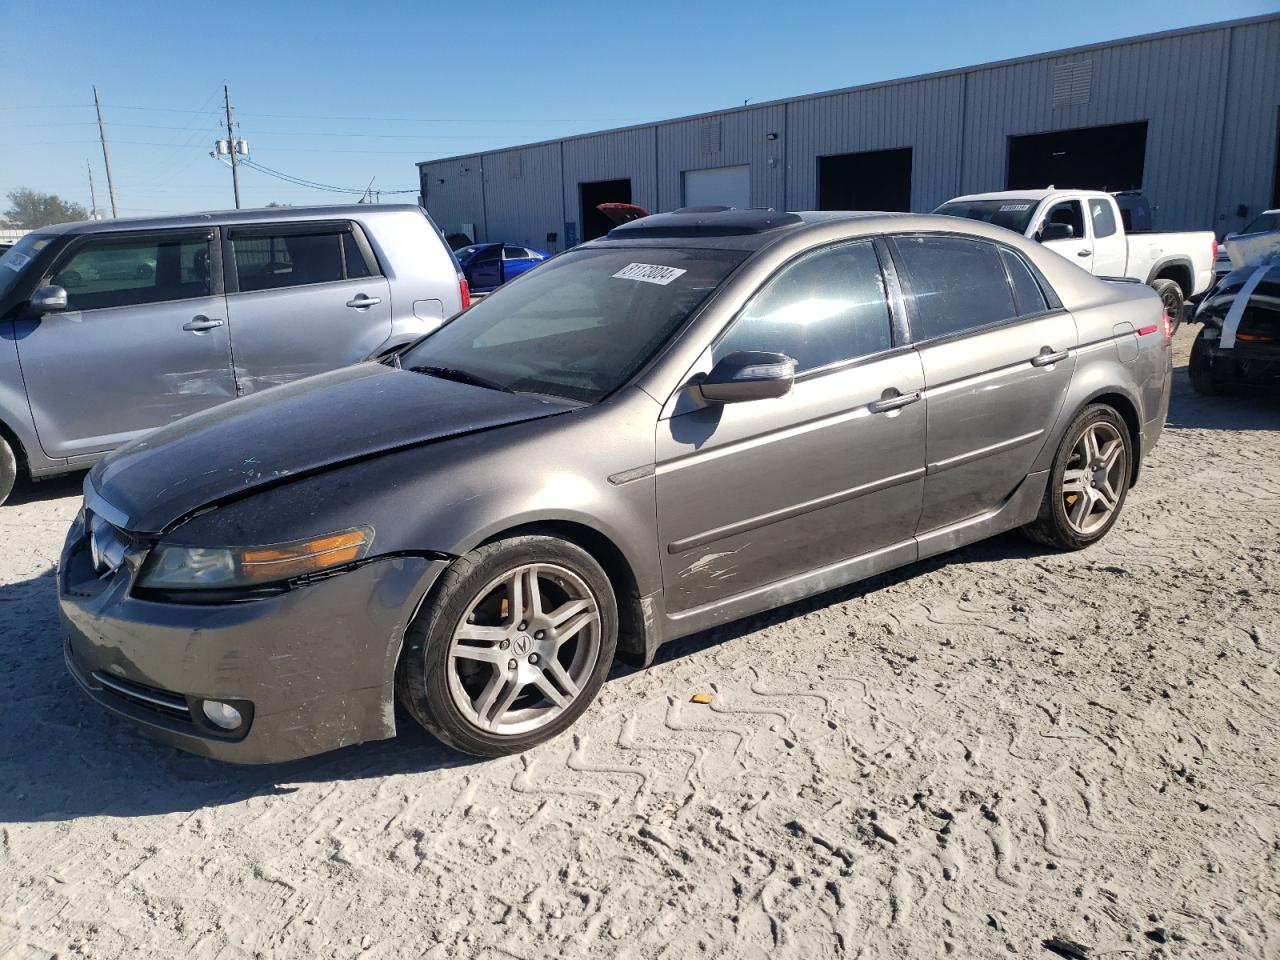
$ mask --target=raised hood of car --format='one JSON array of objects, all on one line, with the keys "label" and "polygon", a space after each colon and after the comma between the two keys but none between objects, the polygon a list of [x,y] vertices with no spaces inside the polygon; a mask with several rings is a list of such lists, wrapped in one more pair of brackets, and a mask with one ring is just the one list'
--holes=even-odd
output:
[{"label": "raised hood of car", "polygon": [[574,410],[576,404],[483,388],[367,362],[312,377],[231,402],[160,429],[108,456],[89,473],[85,491],[114,522],[138,533],[159,533],[202,508],[333,466],[400,449]]}]

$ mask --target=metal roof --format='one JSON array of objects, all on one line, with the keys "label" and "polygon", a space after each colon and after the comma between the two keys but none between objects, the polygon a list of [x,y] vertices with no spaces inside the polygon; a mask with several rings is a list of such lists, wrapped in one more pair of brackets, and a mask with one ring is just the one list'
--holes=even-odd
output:
[{"label": "metal roof", "polygon": [[304,220],[327,220],[358,217],[363,219],[398,212],[412,211],[422,213],[421,208],[415,204],[346,204],[326,206],[262,208],[214,211],[141,218],[124,218],[74,222],[52,225],[33,231],[44,235],[89,234],[129,229],[136,230],[196,227],[210,224],[263,223]]}]

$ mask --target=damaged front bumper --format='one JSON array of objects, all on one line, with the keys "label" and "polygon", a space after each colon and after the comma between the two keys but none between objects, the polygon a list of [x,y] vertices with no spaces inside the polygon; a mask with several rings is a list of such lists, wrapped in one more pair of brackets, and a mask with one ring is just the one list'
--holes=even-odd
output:
[{"label": "damaged front bumper", "polygon": [[[414,556],[378,558],[348,572],[267,597],[219,604],[166,603],[132,596],[133,574],[127,564],[101,578],[95,574],[86,538],[72,534],[62,554],[58,577],[59,601],[68,670],[87,694],[104,708],[131,721],[158,740],[207,757],[241,763],[268,763],[290,760],[357,743],[394,737],[394,675],[403,635],[418,606],[448,561]],[[219,729],[203,711],[206,700],[234,705],[243,719],[235,730]]]}]

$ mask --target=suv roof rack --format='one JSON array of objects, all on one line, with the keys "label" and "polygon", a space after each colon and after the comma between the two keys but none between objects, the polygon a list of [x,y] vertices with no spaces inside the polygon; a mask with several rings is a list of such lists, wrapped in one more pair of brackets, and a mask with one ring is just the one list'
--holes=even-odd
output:
[{"label": "suv roof rack", "polygon": [[670,213],[656,214],[615,227],[608,233],[607,238],[628,239],[660,237],[737,236],[759,234],[784,227],[803,223],[802,218],[794,213],[752,209],[744,210],[726,207],[706,208],[689,207]]}]

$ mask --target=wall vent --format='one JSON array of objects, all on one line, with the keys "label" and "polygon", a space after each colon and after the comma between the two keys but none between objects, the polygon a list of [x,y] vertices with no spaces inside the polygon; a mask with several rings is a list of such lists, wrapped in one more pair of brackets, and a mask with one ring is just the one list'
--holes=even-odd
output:
[{"label": "wall vent", "polygon": [[510,178],[515,179],[522,177],[523,173],[523,157],[520,153],[510,157]]},{"label": "wall vent", "polygon": [[1055,108],[1087,104],[1090,100],[1093,60],[1087,59],[1056,64],[1053,69],[1053,91],[1052,106]]},{"label": "wall vent", "polygon": [[703,154],[716,154],[720,152],[722,147],[722,123],[717,120],[705,123],[701,129],[702,150]]}]

